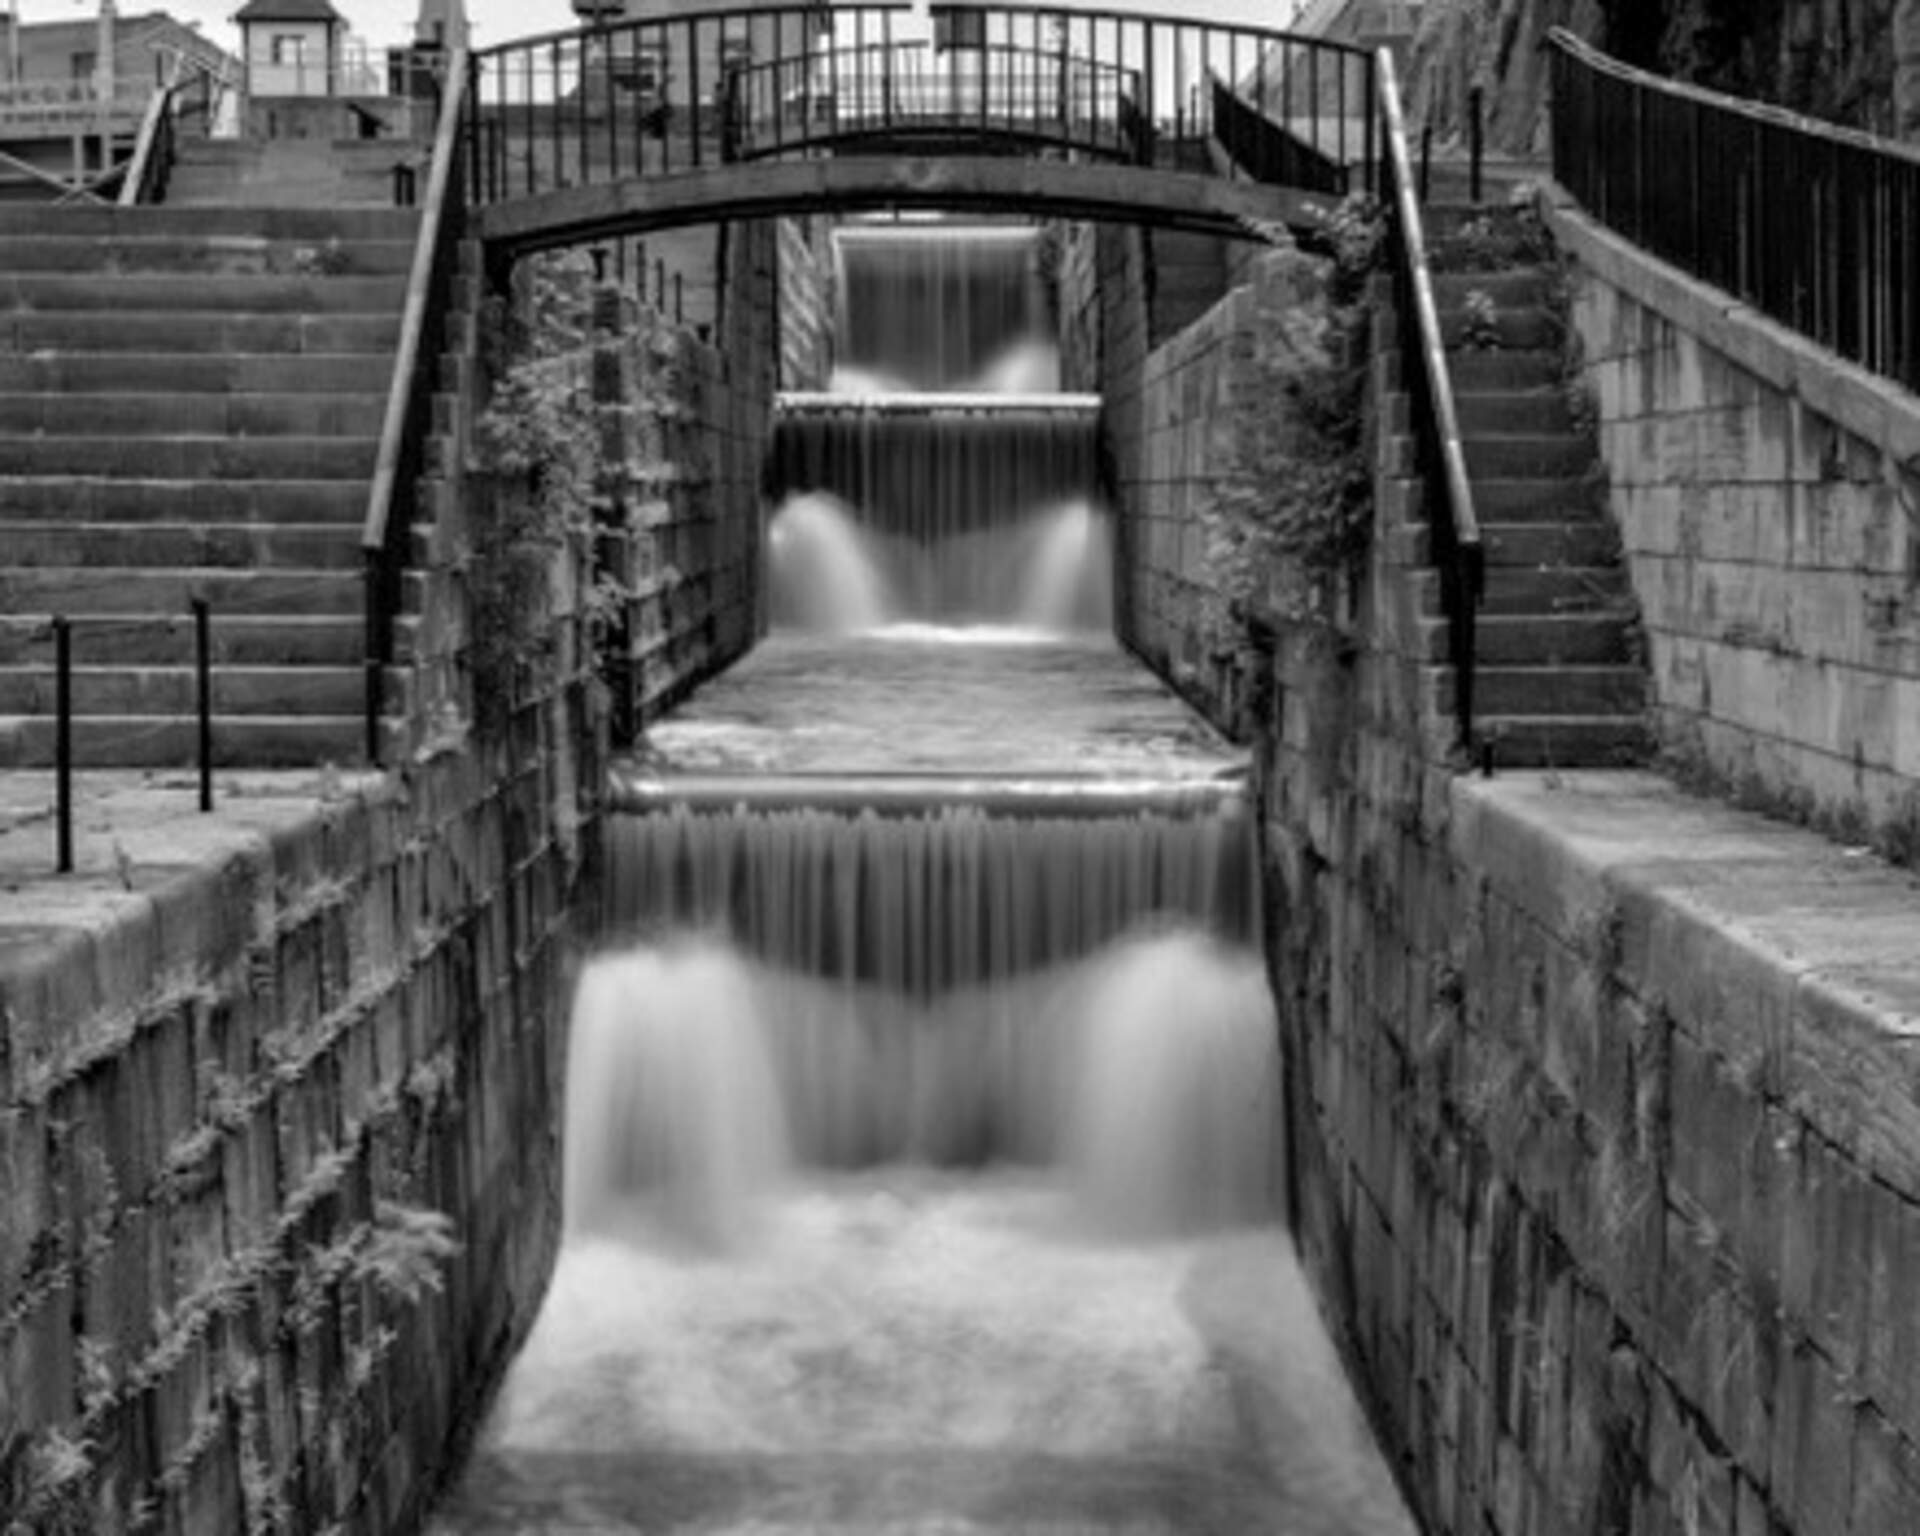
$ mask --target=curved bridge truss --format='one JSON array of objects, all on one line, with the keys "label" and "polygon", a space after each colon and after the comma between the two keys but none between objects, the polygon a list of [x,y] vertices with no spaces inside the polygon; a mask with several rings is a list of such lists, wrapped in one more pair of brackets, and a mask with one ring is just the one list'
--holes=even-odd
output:
[{"label": "curved bridge truss", "polygon": [[1249,220],[1297,219],[1303,200],[1374,182],[1378,145],[1375,61],[1363,49],[1268,29],[1217,24],[1177,16],[1005,4],[935,5],[919,16],[905,0],[839,5],[789,3],[725,8],[526,38],[471,55],[464,131],[468,200],[480,236],[496,257],[623,231],[772,213],[897,208],[947,208],[1116,218],[1243,234]]}]

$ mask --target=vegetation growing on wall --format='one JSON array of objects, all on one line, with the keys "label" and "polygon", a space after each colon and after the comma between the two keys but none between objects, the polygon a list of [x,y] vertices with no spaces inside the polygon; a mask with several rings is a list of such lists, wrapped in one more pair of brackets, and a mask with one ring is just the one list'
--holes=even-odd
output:
[{"label": "vegetation growing on wall", "polygon": [[1367,278],[1379,260],[1383,225],[1377,204],[1360,194],[1335,207],[1326,222],[1328,258],[1298,252],[1284,229],[1260,232],[1287,253],[1277,281],[1262,284],[1249,371],[1235,390],[1224,465],[1202,517],[1212,626],[1222,636],[1235,637],[1248,621],[1332,623],[1343,588],[1366,550],[1372,502],[1363,426]]},{"label": "vegetation growing on wall", "polygon": [[596,350],[596,342],[639,348],[646,359],[649,400],[620,403],[661,405],[673,388],[676,335],[651,309],[626,310],[639,331],[612,336],[596,328],[596,295],[613,296],[598,282],[586,252],[573,251],[527,261],[517,304],[498,303],[486,326],[492,394],[478,428],[482,493],[476,498],[468,572],[473,621],[471,656],[477,718],[485,731],[559,661],[570,621],[591,656],[622,618],[630,595],[616,573],[597,564],[594,546],[612,487],[632,479],[633,466],[626,462],[630,435],[609,429],[603,407],[632,387],[596,376],[618,358]]}]

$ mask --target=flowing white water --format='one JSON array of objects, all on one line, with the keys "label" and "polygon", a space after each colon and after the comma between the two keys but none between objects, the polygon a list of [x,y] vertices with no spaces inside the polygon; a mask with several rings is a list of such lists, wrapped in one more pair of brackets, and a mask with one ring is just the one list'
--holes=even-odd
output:
[{"label": "flowing white water", "polygon": [[895,606],[882,568],[873,558],[866,539],[845,504],[823,492],[790,497],[768,523],[767,554],[773,623],[819,633],[847,633],[876,628],[892,618]]},{"label": "flowing white water", "polygon": [[[1275,1178],[1273,1019],[1253,956],[1185,928],[1126,936],[1079,963],[1008,987],[997,1004],[999,1037],[929,1033],[914,1001],[869,986],[832,1003],[835,986],[750,962],[716,939],[684,936],[599,960],[582,980],[569,1073],[567,1236],[546,1304],[438,1527],[445,1532],[1107,1532],[1411,1536],[1411,1528],[1340,1371],[1288,1242],[1266,1222]],[[778,1156],[784,1123],[867,1118],[853,1103],[866,1092],[899,1093],[898,1077],[859,1071],[857,1058],[887,1041],[903,1042],[926,1101],[966,1099],[968,1070],[1024,1093],[1033,1163],[948,1171],[919,1158],[832,1172]],[[627,1117],[665,1114],[667,1130],[640,1135]]]},{"label": "flowing white water", "polygon": [[1088,500],[1076,500],[1062,505],[1040,521],[1031,558],[1024,563],[1024,577],[1015,622],[1054,632],[1109,630],[1112,620],[1112,546],[1109,520]]}]

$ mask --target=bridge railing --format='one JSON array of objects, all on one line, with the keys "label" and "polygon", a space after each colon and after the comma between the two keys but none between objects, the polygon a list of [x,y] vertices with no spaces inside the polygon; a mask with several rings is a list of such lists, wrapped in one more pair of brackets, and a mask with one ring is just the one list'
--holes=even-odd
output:
[{"label": "bridge railing", "polygon": [[1647,251],[1723,290],[1853,362],[1913,389],[1920,389],[1920,286],[1913,277],[1920,246],[1920,152],[1872,136],[1653,76],[1605,55],[1563,30],[1554,31],[1552,62],[1552,157],[1555,177],[1592,215]]},{"label": "bridge railing", "polygon": [[381,762],[386,673],[395,655],[394,639],[432,425],[439,354],[452,304],[467,191],[459,171],[460,152],[471,107],[468,55],[459,49],[450,56],[408,282],[378,450],[362,531],[364,595],[365,750],[369,763]]},{"label": "bridge railing", "polygon": [[730,132],[727,141],[728,158],[751,159],[815,145],[910,132],[959,132],[1041,143],[1105,158],[1136,159],[1139,149],[1128,133],[1128,105],[1140,96],[1140,70],[1011,43],[940,52],[922,40],[830,49],[809,57],[745,65],[730,72],[724,90]]},{"label": "bridge railing", "polygon": [[905,0],[836,5],[789,2],[716,8],[528,38],[475,53],[468,191],[481,202],[717,165],[732,157],[796,153],[856,136],[935,137],[966,128],[1052,143],[1090,157],[1150,161],[1163,142],[1196,142],[1214,130],[1215,80],[1222,80],[1325,155],[1343,138],[1355,161],[1370,117],[1370,54],[1354,46],[1257,28],[1122,11],[1045,9],[1021,4],[935,5],[922,16]]}]

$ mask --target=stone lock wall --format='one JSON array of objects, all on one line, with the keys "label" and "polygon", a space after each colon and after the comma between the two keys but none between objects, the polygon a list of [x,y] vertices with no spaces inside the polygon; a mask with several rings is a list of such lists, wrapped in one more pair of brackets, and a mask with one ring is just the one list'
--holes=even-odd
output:
[{"label": "stone lock wall", "polygon": [[648,313],[612,286],[601,289],[593,367],[607,459],[619,467],[608,490],[614,519],[601,532],[601,556],[630,594],[620,644],[620,713],[630,732],[657,718],[702,680],[746,652],[764,627],[760,589],[761,499],[759,471],[769,436],[777,354],[776,225],[761,222],[733,225],[727,249],[731,265],[718,341],[710,345]]},{"label": "stone lock wall", "polygon": [[376,783],[326,787],[277,820],[237,799],[223,809],[220,840],[183,868],[179,847],[129,827],[130,889],[104,869],[63,887],[39,933],[12,936],[0,980],[0,1464],[0,1506],[31,1531],[402,1530],[414,1521],[538,1303],[557,1234],[559,1035],[575,928],[585,919],[600,765],[582,679],[573,676],[518,710],[496,742],[435,751]]},{"label": "stone lock wall", "polygon": [[[608,725],[585,604],[590,549],[569,543],[549,573],[542,665],[483,718],[472,698],[474,603],[466,566],[482,496],[497,517],[510,488],[470,482],[479,381],[478,276],[469,280],[439,376],[446,380],[393,687],[407,707],[388,735],[394,767],[378,780],[317,771],[308,790],[254,803],[223,790],[222,816],[184,850],[165,827],[128,826],[126,860],[62,887],[39,926],[9,929],[0,961],[0,1434],[0,1510],[33,1531],[410,1530],[448,1472],[540,1301],[559,1231],[558,1128],[571,957],[597,926],[599,811]],[[679,341],[683,389],[647,423],[670,513],[651,530],[680,578],[658,585],[659,645],[643,657],[649,709],[744,646],[756,630],[757,466],[773,367],[772,236],[738,238],[722,346]]]},{"label": "stone lock wall", "polygon": [[1553,213],[1556,232],[1575,263],[1572,318],[1598,413],[1601,450],[1648,640],[1660,744],[1678,769],[1753,802],[1912,861],[1920,860],[1920,474],[1920,403],[1623,243],[1570,207]]},{"label": "stone lock wall", "polygon": [[1117,534],[1116,608],[1121,641],[1222,729],[1238,737],[1247,731],[1250,681],[1237,645],[1222,636],[1210,610],[1205,514],[1219,478],[1232,462],[1239,412],[1249,393],[1268,391],[1257,349],[1280,342],[1279,328],[1264,323],[1288,304],[1321,301],[1318,284],[1305,281],[1296,256],[1264,251],[1243,263],[1243,283],[1157,347],[1149,349],[1143,237],[1133,229],[1104,226],[1068,244],[1062,264],[1064,372],[1072,388],[1100,388],[1104,396],[1103,435],[1112,472]]},{"label": "stone lock wall", "polygon": [[[1920,1529],[1920,1309],[1912,1301],[1920,1244],[1920,978],[1913,961],[1920,897],[1907,873],[1799,827],[1687,794],[1656,774],[1629,771],[1458,776],[1445,764],[1446,721],[1429,717],[1406,543],[1379,537],[1352,625],[1279,634],[1259,763],[1270,954],[1281,997],[1297,1237],[1416,1513],[1435,1536],[1886,1535]],[[1382,481],[1376,502],[1389,515],[1406,492]]]}]

